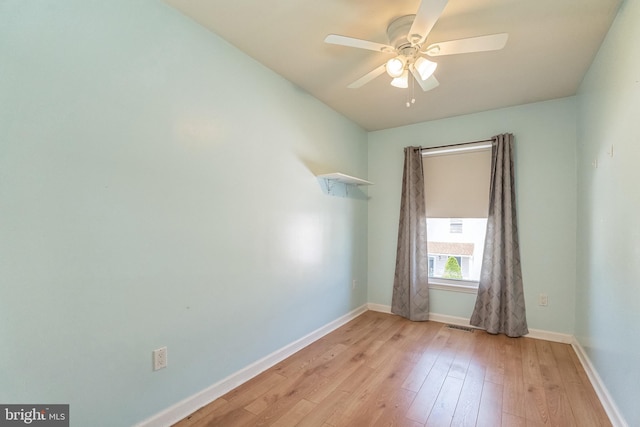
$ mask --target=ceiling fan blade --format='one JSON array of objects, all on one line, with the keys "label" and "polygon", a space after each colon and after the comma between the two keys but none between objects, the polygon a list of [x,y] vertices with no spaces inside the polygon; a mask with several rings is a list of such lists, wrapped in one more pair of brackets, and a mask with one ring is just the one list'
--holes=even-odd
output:
[{"label": "ceiling fan blade", "polygon": [[418,44],[424,42],[430,32],[442,13],[447,4],[447,0],[422,0],[411,27],[407,36],[408,41],[414,44]]},{"label": "ceiling fan blade", "polygon": [[324,39],[325,43],[333,44],[364,49],[380,52],[392,53],[396,50],[391,46],[379,43],[355,38],[338,35],[334,34],[330,34]]},{"label": "ceiling fan blade", "polygon": [[386,63],[385,63],[371,71],[362,77],[350,84],[348,88],[354,89],[362,86],[374,79],[385,72],[386,68]]},{"label": "ceiling fan blade", "polygon": [[508,34],[506,33],[475,37],[437,43],[428,46],[424,53],[430,56],[440,56],[467,53],[498,50],[504,48],[508,39]]},{"label": "ceiling fan blade", "polygon": [[412,74],[424,92],[434,89],[439,85],[438,81],[433,74],[425,80],[423,80],[417,70],[412,66],[410,69]]}]

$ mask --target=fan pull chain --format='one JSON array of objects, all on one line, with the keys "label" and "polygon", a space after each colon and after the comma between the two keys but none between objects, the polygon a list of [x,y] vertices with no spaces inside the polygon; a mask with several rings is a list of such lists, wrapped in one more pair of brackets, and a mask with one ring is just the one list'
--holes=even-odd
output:
[{"label": "fan pull chain", "polygon": [[414,104],[415,104],[415,90],[414,92],[415,86],[415,79],[412,78],[411,81],[411,100],[409,101],[408,95],[407,98],[406,107],[409,108]]}]

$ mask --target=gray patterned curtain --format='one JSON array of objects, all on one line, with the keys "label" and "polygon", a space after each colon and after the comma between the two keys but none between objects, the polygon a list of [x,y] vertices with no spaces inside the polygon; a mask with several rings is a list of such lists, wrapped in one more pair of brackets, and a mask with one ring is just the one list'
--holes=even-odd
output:
[{"label": "gray patterned curtain", "polygon": [[484,329],[493,334],[503,333],[511,337],[518,337],[528,333],[522,278],[517,227],[513,151],[513,134],[504,134],[493,137],[490,201],[483,261],[476,303],[471,319],[470,324]]},{"label": "gray patterned curtain", "polygon": [[404,165],[397,250],[391,312],[413,321],[423,321],[428,320],[428,266],[426,220],[421,147],[405,147],[404,152],[405,156]]}]

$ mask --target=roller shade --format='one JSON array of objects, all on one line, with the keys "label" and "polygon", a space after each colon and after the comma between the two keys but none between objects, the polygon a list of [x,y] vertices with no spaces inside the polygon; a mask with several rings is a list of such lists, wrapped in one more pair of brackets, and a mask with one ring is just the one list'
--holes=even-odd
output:
[{"label": "roller shade", "polygon": [[491,147],[484,144],[484,148],[466,147],[459,149],[437,149],[423,151],[423,166],[427,217],[434,218],[486,218],[488,214],[491,160]]}]

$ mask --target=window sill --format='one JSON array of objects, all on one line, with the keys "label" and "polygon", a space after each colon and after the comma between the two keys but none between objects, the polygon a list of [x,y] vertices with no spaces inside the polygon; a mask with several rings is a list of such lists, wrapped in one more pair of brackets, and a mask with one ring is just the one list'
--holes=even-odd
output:
[{"label": "window sill", "polygon": [[449,291],[465,293],[476,294],[478,289],[478,282],[473,281],[453,280],[430,278],[429,281],[429,289],[433,289]]}]

